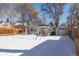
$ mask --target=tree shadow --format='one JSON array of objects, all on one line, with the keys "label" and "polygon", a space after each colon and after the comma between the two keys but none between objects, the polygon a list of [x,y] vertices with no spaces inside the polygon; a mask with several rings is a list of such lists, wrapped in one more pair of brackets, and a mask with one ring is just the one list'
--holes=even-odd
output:
[{"label": "tree shadow", "polygon": [[[58,40],[54,40],[50,39],[40,44],[29,50],[18,50],[4,49],[0,49],[0,52],[4,52],[15,53],[24,53],[19,56],[76,56],[76,52],[73,40],[72,41],[69,37],[65,36],[63,36]],[[53,37],[53,39],[54,39],[54,38]]]},{"label": "tree shadow", "polygon": [[27,50],[19,50],[7,49],[1,49],[0,47],[0,52],[4,52],[15,53],[25,52]]},{"label": "tree shadow", "polygon": [[25,51],[24,52],[22,55],[19,56],[75,56],[76,55],[75,50],[74,44],[72,40],[65,36],[63,36],[58,40],[51,40],[51,39],[44,42],[35,47],[28,51],[27,50]]}]

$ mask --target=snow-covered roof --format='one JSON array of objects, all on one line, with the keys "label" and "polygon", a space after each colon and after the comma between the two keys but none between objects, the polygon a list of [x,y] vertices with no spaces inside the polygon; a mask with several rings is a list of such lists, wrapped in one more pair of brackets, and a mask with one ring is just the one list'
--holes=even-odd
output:
[{"label": "snow-covered roof", "polygon": [[0,27],[4,27],[5,25],[5,23],[0,23]]},{"label": "snow-covered roof", "polygon": [[18,26],[16,25],[21,25],[21,23],[16,23],[13,25]]},{"label": "snow-covered roof", "polygon": [[[15,23],[14,26],[21,25],[22,25],[22,23],[18,22],[19,23]],[[27,23],[23,23],[26,25],[27,25]]]}]

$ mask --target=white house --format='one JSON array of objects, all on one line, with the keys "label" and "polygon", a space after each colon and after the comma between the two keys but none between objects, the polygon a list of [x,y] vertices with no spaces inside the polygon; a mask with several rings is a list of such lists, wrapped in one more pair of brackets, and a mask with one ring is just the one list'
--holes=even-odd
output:
[{"label": "white house", "polygon": [[62,25],[58,26],[58,28],[56,30],[56,35],[66,35],[66,26],[62,26],[64,25],[60,26]]}]

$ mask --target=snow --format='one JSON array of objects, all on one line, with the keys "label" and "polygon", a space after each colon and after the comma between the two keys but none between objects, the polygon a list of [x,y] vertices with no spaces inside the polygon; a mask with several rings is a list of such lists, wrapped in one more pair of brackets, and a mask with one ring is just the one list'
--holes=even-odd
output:
[{"label": "snow", "polygon": [[20,55],[24,56],[28,55],[26,56],[41,56],[39,55],[43,56],[46,55],[44,56],[48,55],[46,56],[52,56],[57,55],[55,56],[64,55],[69,55],[67,56],[72,55],[72,56],[77,54],[75,52],[74,42],[67,36],[43,36],[29,35],[12,35],[10,36],[0,36],[0,55],[16,56],[20,56]]},{"label": "snow", "polygon": [[6,52],[8,53],[4,52],[0,52],[0,56],[17,56],[23,54],[21,53],[10,53]]}]

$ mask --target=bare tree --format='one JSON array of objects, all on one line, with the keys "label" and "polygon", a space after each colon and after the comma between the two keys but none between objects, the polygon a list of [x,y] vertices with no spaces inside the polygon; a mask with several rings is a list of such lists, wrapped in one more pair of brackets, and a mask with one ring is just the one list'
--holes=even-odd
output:
[{"label": "bare tree", "polygon": [[[11,22],[12,24],[13,20],[13,18],[16,17],[12,14],[16,13],[12,11],[14,11],[14,6],[15,8],[14,4],[8,3],[1,3],[0,6],[0,16],[2,17],[7,16]],[[6,19],[7,21],[7,18]]]},{"label": "bare tree", "polygon": [[75,24],[76,26],[78,21],[79,15],[79,8],[76,8],[79,6],[76,4],[72,4],[71,9],[70,7],[69,13],[70,13],[68,17],[70,17],[71,21],[71,23],[74,27]]},{"label": "bare tree", "polygon": [[42,5],[42,10],[46,12],[46,14],[50,15],[51,16],[53,21],[52,21],[54,24],[55,28],[57,28],[59,24],[60,17],[63,13],[64,4],[62,3],[46,3]]},{"label": "bare tree", "polygon": [[34,21],[36,25],[40,25],[38,26],[42,25],[45,25],[45,21],[44,16],[36,16],[35,19],[35,21]]},{"label": "bare tree", "polygon": [[35,8],[33,8],[32,4],[28,3],[30,4],[26,3],[22,3],[20,4],[15,4],[16,6],[15,5],[15,9],[17,13],[18,15],[19,13],[19,17],[20,21],[22,24],[24,28],[24,31],[26,29],[26,25],[24,24],[28,24],[29,26],[30,22],[32,25],[32,22],[35,18],[36,20],[37,12]]},{"label": "bare tree", "polygon": [[[28,25],[30,21],[31,22],[33,18],[37,13],[36,11],[32,6],[32,4],[28,3],[30,4],[26,3],[22,3],[20,4],[16,4],[16,8],[14,8],[18,10],[17,11],[20,15],[20,17],[19,17],[22,21],[23,22],[27,21],[28,20]],[[26,19],[27,17],[27,20]]]},{"label": "bare tree", "polygon": [[72,5],[69,12],[71,14],[67,17],[71,17],[68,19],[68,25],[69,23],[68,28],[69,29],[71,30],[70,36],[73,38],[77,38],[78,36],[78,31],[79,25],[78,27],[79,23],[79,4],[72,4]]}]

